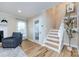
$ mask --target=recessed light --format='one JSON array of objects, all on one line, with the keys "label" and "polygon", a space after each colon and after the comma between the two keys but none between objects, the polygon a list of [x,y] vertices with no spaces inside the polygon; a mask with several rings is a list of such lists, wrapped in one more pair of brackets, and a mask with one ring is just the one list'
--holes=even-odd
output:
[{"label": "recessed light", "polygon": [[21,13],[22,11],[23,10],[18,10],[18,13]]}]

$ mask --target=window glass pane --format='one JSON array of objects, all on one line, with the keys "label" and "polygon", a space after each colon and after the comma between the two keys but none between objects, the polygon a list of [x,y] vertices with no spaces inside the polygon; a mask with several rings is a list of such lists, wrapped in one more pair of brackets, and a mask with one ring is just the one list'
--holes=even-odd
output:
[{"label": "window glass pane", "polygon": [[20,32],[24,35],[22,36],[26,36],[26,22],[23,21],[19,21],[17,26],[19,27],[17,28],[18,32]]}]

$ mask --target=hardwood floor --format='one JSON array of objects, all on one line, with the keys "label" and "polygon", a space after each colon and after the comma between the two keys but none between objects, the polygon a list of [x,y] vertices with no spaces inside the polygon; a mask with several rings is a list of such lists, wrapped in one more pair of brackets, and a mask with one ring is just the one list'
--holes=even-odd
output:
[{"label": "hardwood floor", "polygon": [[72,53],[72,54],[70,53],[72,52],[68,51],[66,46],[65,45],[61,53],[59,55],[57,52],[50,50],[50,49],[40,45],[36,43],[32,42],[28,40],[24,40],[26,41],[23,41],[21,46],[24,52],[30,57],[72,57],[70,56],[75,57],[79,56],[78,55],[77,51],[74,47]]}]

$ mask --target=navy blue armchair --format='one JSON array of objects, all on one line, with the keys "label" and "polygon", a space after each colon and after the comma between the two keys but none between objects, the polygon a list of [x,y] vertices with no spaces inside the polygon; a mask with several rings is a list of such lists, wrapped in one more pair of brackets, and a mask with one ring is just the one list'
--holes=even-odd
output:
[{"label": "navy blue armchair", "polygon": [[22,39],[22,34],[18,32],[13,32],[12,37],[3,38],[2,41],[2,47],[5,48],[15,48],[20,45],[21,45]]}]

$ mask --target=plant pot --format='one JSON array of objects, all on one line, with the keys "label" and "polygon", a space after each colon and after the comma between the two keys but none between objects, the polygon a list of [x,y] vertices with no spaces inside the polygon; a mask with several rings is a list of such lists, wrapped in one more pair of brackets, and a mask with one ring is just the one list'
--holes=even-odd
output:
[{"label": "plant pot", "polygon": [[70,51],[72,51],[72,47],[68,47],[66,48]]}]

